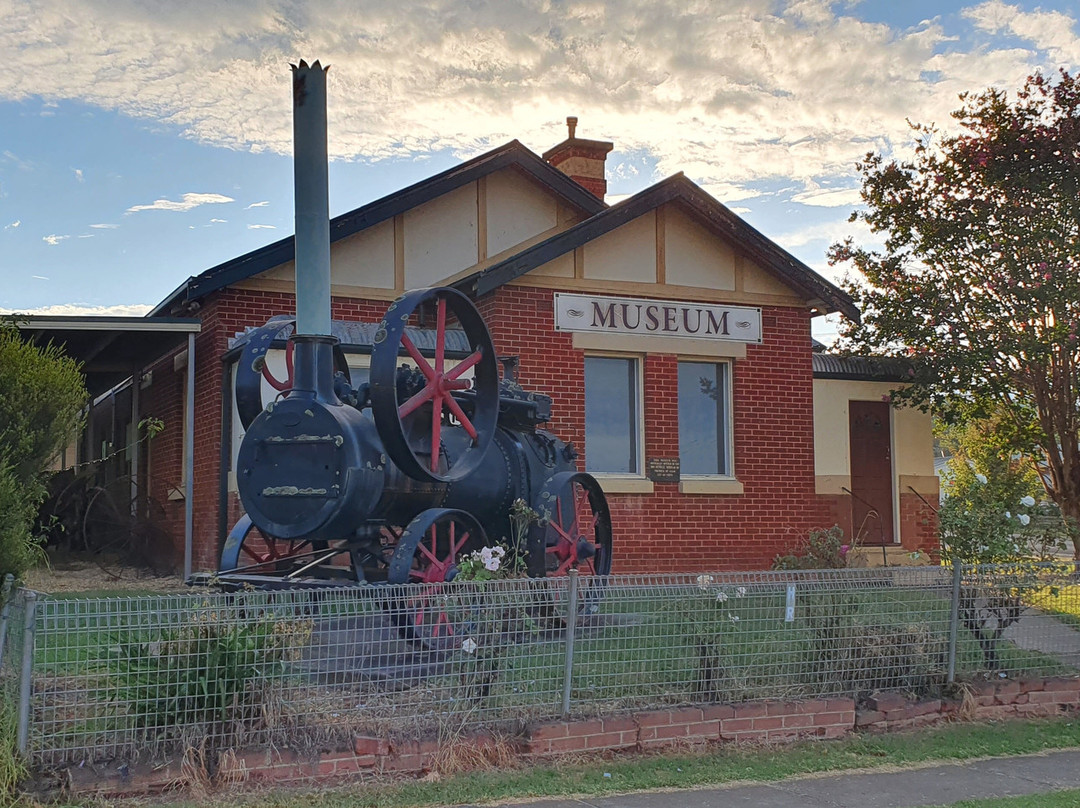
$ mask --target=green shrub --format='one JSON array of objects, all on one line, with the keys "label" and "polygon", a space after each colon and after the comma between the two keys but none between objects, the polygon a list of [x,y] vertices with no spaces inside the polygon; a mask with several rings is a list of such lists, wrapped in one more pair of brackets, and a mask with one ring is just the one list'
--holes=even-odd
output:
[{"label": "green shrub", "polygon": [[312,631],[311,621],[282,621],[268,616],[249,623],[219,623],[216,613],[197,613],[195,623],[162,633],[154,638],[116,639],[109,648],[111,681],[108,697],[119,705],[126,705],[126,720],[136,728],[148,730],[155,741],[190,739],[194,735],[209,739],[210,743],[239,740],[244,732],[266,722],[273,710],[269,694],[274,684],[284,675],[286,662],[298,658]]},{"label": "green shrub", "polygon": [[46,492],[43,478],[51,461],[76,434],[87,395],[79,365],[54,345],[36,346],[23,341],[15,324],[3,320],[0,324],[0,511],[4,516],[0,532],[0,574],[24,572],[37,558],[40,544],[33,534],[34,515]]},{"label": "green shrub", "polygon": [[847,559],[851,548],[849,544],[845,543],[842,529],[835,525],[827,529],[815,529],[810,531],[809,536],[788,554],[776,556],[771,566],[775,570],[839,569],[847,567]]}]

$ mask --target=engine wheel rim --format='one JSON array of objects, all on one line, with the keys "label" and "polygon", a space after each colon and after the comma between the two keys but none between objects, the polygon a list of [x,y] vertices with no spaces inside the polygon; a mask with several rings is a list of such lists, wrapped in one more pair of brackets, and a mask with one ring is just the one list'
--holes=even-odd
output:
[{"label": "engine wheel rim", "polygon": [[[453,289],[435,288],[408,292],[390,305],[374,338],[371,365],[371,406],[377,429],[391,459],[406,475],[422,481],[446,482],[463,479],[478,467],[494,435],[498,411],[498,373],[493,342],[482,318],[468,297]],[[435,345],[432,362],[415,344],[406,331],[406,324],[423,303],[434,300],[436,312]],[[446,343],[448,317],[451,313],[464,329],[470,348],[470,353],[454,367],[447,370]],[[424,388],[399,401],[397,374],[401,348],[412,359],[424,379]],[[448,464],[443,445],[445,433],[452,417],[471,443],[454,457],[453,465]],[[461,377],[469,370],[473,371],[472,414],[467,413],[461,404],[465,399],[454,396],[469,389],[470,383]]]},{"label": "engine wheel rim", "polygon": [[351,547],[344,542],[313,541],[305,538],[293,539],[281,539],[260,533],[256,534],[251,518],[245,514],[235,525],[226,541],[218,571],[218,575],[254,575],[280,578],[284,580],[294,579],[306,573],[304,577],[316,579],[332,579],[323,573],[329,565],[324,563],[345,555],[349,560],[350,577],[359,580],[358,573],[352,560]]},{"label": "engine wheel rim", "polygon": [[418,515],[403,532],[390,564],[389,582],[393,584],[412,584],[402,588],[403,597],[390,605],[392,620],[407,639],[415,640],[434,648],[446,648],[462,634],[465,621],[452,599],[458,561],[464,556],[484,546],[487,541],[482,527],[472,514],[452,509],[430,509]]},{"label": "engine wheel rim", "polygon": [[[536,509],[541,517],[531,530],[529,550],[529,573],[534,576],[561,577],[575,569],[579,576],[579,608],[584,612],[595,611],[606,590],[612,562],[612,531],[609,507],[601,487],[593,476],[579,472],[563,472],[552,477],[540,492]],[[589,557],[582,554],[582,542],[586,542],[595,553]]]}]

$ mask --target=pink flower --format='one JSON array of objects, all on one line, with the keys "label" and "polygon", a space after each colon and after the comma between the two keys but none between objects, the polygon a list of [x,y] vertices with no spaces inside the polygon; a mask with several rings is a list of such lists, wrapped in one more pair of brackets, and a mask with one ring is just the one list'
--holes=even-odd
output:
[{"label": "pink flower", "polygon": [[849,550],[850,546],[846,544],[845,545],[841,545],[840,549],[840,553],[841,557],[845,557]]}]

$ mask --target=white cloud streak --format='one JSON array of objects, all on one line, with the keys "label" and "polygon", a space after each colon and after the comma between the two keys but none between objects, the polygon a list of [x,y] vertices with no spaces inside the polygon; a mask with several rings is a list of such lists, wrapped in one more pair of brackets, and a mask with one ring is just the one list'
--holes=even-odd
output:
[{"label": "white cloud streak", "polygon": [[14,220],[10,224],[5,225],[4,230],[13,229],[17,229],[21,224],[21,220]]},{"label": "white cloud streak", "polygon": [[266,207],[271,203],[267,200],[250,204],[243,209],[248,210],[256,208]]},{"label": "white cloud streak", "polygon": [[88,226],[93,229],[118,229],[119,225],[115,224],[103,223],[95,223]]},{"label": "white cloud streak", "polygon": [[71,235],[61,235],[51,234],[47,236],[44,236],[42,240],[51,246],[55,246],[59,244],[63,241],[69,239]]},{"label": "white cloud streak", "polygon": [[180,201],[176,201],[165,199],[159,199],[150,204],[136,205],[129,208],[124,212],[129,213],[152,210],[160,210],[176,212],[186,212],[203,205],[212,204],[221,204],[233,202],[232,198],[220,194],[208,193],[184,193]]},{"label": "white cloud streak", "polygon": [[263,224],[247,224],[247,229],[255,230],[268,229],[276,229],[276,226]]},{"label": "white cloud streak", "polygon": [[[419,5],[377,0],[358,5],[347,0],[254,0],[184,4],[130,0],[81,0],[79,15],[70,14],[70,0],[1,0],[0,49],[19,56],[0,63],[0,99],[71,99],[176,126],[190,138],[219,146],[289,154],[292,145],[287,63],[310,53],[330,64],[329,153],[337,158],[377,160],[451,149],[465,157],[516,136],[539,151],[564,138],[563,116],[579,114],[581,136],[615,140],[618,149],[650,154],[661,177],[680,170],[729,201],[749,198],[754,181],[784,178],[807,190],[824,175],[852,176],[854,163],[868,151],[904,148],[911,138],[904,119],[946,122],[959,92],[994,85],[1015,88],[1033,68],[1080,61],[1075,19],[1057,12],[1026,12],[997,0],[976,5],[957,23],[976,33],[1009,32],[1024,46],[994,49],[979,42],[962,45],[937,17],[905,31],[847,16],[848,5],[816,0],[782,3],[771,0],[621,0],[618,4],[585,0],[501,0],[497,4],[434,0]],[[186,203],[160,200],[131,210],[187,210]]]},{"label": "white cloud streak", "polygon": [[90,305],[74,303],[50,305],[32,309],[23,309],[19,310],[0,308],[0,314],[8,315],[13,314],[20,314],[32,316],[115,316],[140,317],[152,310],[153,306],[144,304],[116,305],[105,306],[101,305]]}]

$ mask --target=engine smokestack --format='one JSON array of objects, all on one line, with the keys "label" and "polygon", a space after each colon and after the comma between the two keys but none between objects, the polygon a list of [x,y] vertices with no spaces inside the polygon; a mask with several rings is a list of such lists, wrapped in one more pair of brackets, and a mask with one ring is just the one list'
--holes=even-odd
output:
[{"label": "engine smokestack", "polygon": [[296,330],[297,335],[331,336],[330,263],[326,81],[327,67],[323,68],[317,60],[310,66],[302,59],[297,66],[292,64],[293,92],[294,169],[295,238]]}]

